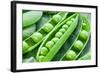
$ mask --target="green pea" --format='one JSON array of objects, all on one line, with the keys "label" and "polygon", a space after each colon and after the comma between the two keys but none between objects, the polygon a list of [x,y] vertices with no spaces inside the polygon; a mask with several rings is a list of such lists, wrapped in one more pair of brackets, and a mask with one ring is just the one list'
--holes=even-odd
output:
[{"label": "green pea", "polygon": [[61,27],[67,30],[68,28],[68,24],[67,26],[66,24]]},{"label": "green pea", "polygon": [[53,18],[52,18],[55,23],[57,23],[63,18],[58,14],[56,15],[54,15]]},{"label": "green pea", "polygon": [[70,20],[73,22],[76,20],[73,18]]},{"label": "green pea", "polygon": [[31,37],[34,41],[35,42],[37,43],[38,42],[43,38],[43,35],[41,33],[37,32],[35,32]]},{"label": "green pea", "polygon": [[24,40],[23,43],[23,50],[27,49],[28,47],[29,49],[29,46]]},{"label": "green pea", "polygon": [[79,40],[78,40],[74,43],[74,47],[76,51],[80,51],[83,47],[83,43]]},{"label": "green pea", "polygon": [[73,50],[69,50],[66,54],[65,56],[66,60],[74,60],[76,56],[76,54]]},{"label": "green pea", "polygon": [[48,49],[46,47],[42,47],[40,50],[40,54],[42,55],[46,55],[48,53]]},{"label": "green pea", "polygon": [[42,62],[45,56],[42,56],[42,55],[38,57],[39,62]]},{"label": "green pea", "polygon": [[53,25],[49,23],[46,23],[43,28],[43,29],[45,32],[49,32],[53,29]]},{"label": "green pea", "polygon": [[86,23],[82,23],[82,26],[86,26]]},{"label": "green pea", "polygon": [[72,21],[67,21],[66,23],[69,27],[72,23]]},{"label": "green pea", "polygon": [[49,50],[53,47],[54,43],[53,41],[48,41],[45,46],[45,48],[46,46]]},{"label": "green pea", "polygon": [[60,38],[63,34],[61,32],[57,32],[55,35],[55,37],[56,37]]},{"label": "green pea", "polygon": [[63,28],[58,31],[64,33],[66,30]]},{"label": "green pea", "polygon": [[55,43],[60,39],[56,37],[55,37],[51,40]]},{"label": "green pea", "polygon": [[89,35],[87,31],[83,30],[79,33],[81,34],[78,36],[83,40],[87,40],[88,36]]}]

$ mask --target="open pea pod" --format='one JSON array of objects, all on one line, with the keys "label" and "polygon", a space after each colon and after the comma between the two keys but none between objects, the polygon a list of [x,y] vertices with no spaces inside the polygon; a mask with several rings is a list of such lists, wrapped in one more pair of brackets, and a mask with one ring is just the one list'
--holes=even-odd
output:
[{"label": "open pea pod", "polygon": [[[88,21],[85,17],[85,21],[83,16],[82,15],[82,26],[81,33],[80,31],[79,35],[77,39],[68,50],[64,56],[63,56],[61,60],[65,60],[69,61],[72,60],[76,60],[80,55],[86,46],[90,38],[90,24],[87,24]],[[85,28],[82,27],[84,27],[83,23],[85,23],[85,26],[89,26],[85,29]],[[87,30],[87,28],[88,28],[88,29]]]},{"label": "open pea pod", "polygon": [[47,36],[40,46],[38,50],[37,55],[36,57],[39,62],[51,61],[55,55],[60,49],[65,42],[69,37],[75,29],[77,25],[79,14],[77,13],[75,14],[74,14],[68,18],[66,19],[60,24],[53,29]]},{"label": "open pea pod", "polygon": [[[90,47],[91,45],[90,44],[91,43],[91,37],[89,39],[88,43],[86,45],[85,47],[81,53],[78,57],[77,60],[80,60],[80,59],[82,60],[84,58],[84,60],[90,60],[91,57],[90,55],[91,54],[91,47]],[[87,58],[83,57],[86,56]],[[88,53],[90,54],[88,55]],[[82,59],[81,59],[82,58]]]},{"label": "open pea pod", "polygon": [[41,11],[30,11],[23,13],[23,17],[22,20],[23,24],[23,28],[33,25],[42,17],[43,12]]},{"label": "open pea pod", "polygon": [[59,61],[65,54],[72,45],[76,39],[77,39],[82,28],[82,17],[80,16],[79,15],[78,24],[76,28],[69,38],[68,37],[68,41],[67,39],[66,41],[59,51],[54,57],[52,60],[53,61]]},{"label": "open pea pod", "polygon": [[90,51],[83,56],[78,59],[79,60],[90,60],[91,58],[91,52]]},{"label": "open pea pod", "polygon": [[24,54],[31,51],[32,50],[38,46],[43,40],[47,34],[53,30],[55,26],[60,24],[67,16],[68,13],[64,12],[60,12],[56,14],[46,23],[45,23],[43,27],[42,27],[34,33],[29,37],[23,41],[23,54]]}]

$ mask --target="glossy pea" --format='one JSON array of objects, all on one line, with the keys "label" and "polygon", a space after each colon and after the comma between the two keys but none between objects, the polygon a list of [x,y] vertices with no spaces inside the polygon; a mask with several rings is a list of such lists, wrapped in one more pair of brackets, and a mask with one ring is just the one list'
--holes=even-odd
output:
[{"label": "glossy pea", "polygon": [[68,24],[67,26],[66,24],[61,27],[67,30],[68,28]]},{"label": "glossy pea", "polygon": [[48,41],[45,46],[45,48],[46,46],[49,50],[53,47],[54,43],[53,41]]},{"label": "glossy pea", "polygon": [[72,23],[71,19],[70,21],[67,21],[66,23],[69,27]]},{"label": "glossy pea", "polygon": [[66,30],[63,28],[62,28],[58,31],[64,33]]},{"label": "glossy pea", "polygon": [[55,37],[59,38],[63,35],[62,32],[57,32],[55,35]]},{"label": "glossy pea", "polygon": [[63,18],[58,14],[56,15],[54,15],[53,18],[52,18],[55,23],[57,23]]},{"label": "glossy pea", "polygon": [[60,39],[56,37],[55,37],[51,40],[55,43]]},{"label": "glossy pea", "polygon": [[40,54],[42,55],[46,55],[48,53],[48,49],[46,47],[42,47],[40,50]]},{"label": "glossy pea", "polygon": [[41,55],[38,57],[39,62],[42,62],[45,56]]},{"label": "glossy pea", "polygon": [[74,60],[77,54],[72,50],[69,50],[66,54],[65,56],[66,60]]},{"label": "glossy pea", "polygon": [[79,37],[83,40],[87,40],[87,39],[89,35],[87,31],[83,30],[80,32],[80,33]]},{"label": "glossy pea", "polygon": [[73,50],[79,51],[83,48],[83,44],[82,41],[78,40],[74,43],[74,47],[75,49]]},{"label": "glossy pea", "polygon": [[23,50],[27,49],[28,47],[29,49],[29,46],[24,40],[23,43]]},{"label": "glossy pea", "polygon": [[43,29],[45,32],[49,32],[53,29],[53,25],[49,23],[46,23],[43,28]]},{"label": "glossy pea", "polygon": [[36,43],[40,41],[43,37],[43,35],[41,33],[37,32],[35,32],[31,37],[34,41]]}]

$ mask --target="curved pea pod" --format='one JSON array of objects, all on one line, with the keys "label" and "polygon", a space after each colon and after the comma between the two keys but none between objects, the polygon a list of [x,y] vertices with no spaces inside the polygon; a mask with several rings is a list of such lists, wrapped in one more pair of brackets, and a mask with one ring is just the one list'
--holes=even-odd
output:
[{"label": "curved pea pod", "polygon": [[42,17],[43,12],[41,11],[30,11],[23,13],[23,17],[22,20],[23,24],[23,28],[33,25]]},{"label": "curved pea pod", "polygon": [[54,57],[52,60],[53,61],[57,61],[61,60],[64,56],[65,54],[72,45],[74,42],[78,37],[80,32],[81,32],[82,26],[82,20],[81,16],[79,16],[78,23],[77,27],[76,28],[69,38],[68,37],[68,41],[67,39],[66,41],[63,45],[59,51]]},{"label": "curved pea pod", "polygon": [[23,29],[23,40],[24,40],[33,34],[36,30],[36,24],[33,25]]},{"label": "curved pea pod", "polygon": [[24,50],[23,49],[23,54],[24,54],[31,51],[35,48],[42,42],[46,35],[47,37],[48,33],[49,33],[53,30],[55,26],[60,24],[67,16],[68,13],[64,12],[60,12],[57,14],[55,15],[60,15],[61,16],[61,20],[57,23],[54,22],[52,17],[47,23],[45,23],[43,27],[42,27],[34,33],[29,37],[23,41],[26,42],[29,46],[29,48],[28,48]]},{"label": "curved pea pod", "polygon": [[[44,61],[48,62],[46,61],[51,61],[55,55],[60,49],[65,42],[69,37],[75,29],[77,25],[79,13],[78,15],[77,13],[73,15],[63,21],[63,22],[53,29],[45,39],[40,46],[38,50],[37,55],[36,57],[39,62],[46,62]],[[41,49],[41,48],[45,47],[49,50],[47,54],[45,55],[44,55],[40,53]],[[74,22],[73,20],[69,27],[68,26],[66,23],[67,22],[70,20],[70,22],[73,16],[75,18]],[[64,33],[59,30],[61,29],[65,29],[66,31]],[[39,57],[41,56],[43,56],[41,60]],[[53,39],[56,38],[55,40]]]},{"label": "curved pea pod", "polygon": [[77,60],[78,60],[89,52],[91,51],[91,46],[90,48],[91,44],[90,45],[91,41],[91,37],[90,37],[88,42],[85,47],[81,53],[77,58]]},{"label": "curved pea pod", "polygon": [[91,52],[86,53],[84,56],[83,56],[78,59],[79,60],[90,60],[91,58]]},{"label": "curved pea pod", "polygon": [[[90,29],[86,30],[88,29],[84,30],[86,29],[82,29],[80,33],[79,34],[78,38],[76,39],[72,45],[68,50],[64,56],[64,58],[63,56],[61,60],[67,60],[68,61],[73,60],[77,60],[77,59],[80,55],[86,46],[90,38]],[[72,53],[72,57],[71,56],[69,53],[71,51],[73,51],[75,54]],[[86,38],[85,40],[83,37],[81,37],[80,39],[80,36],[83,36]],[[90,23],[88,26],[90,27]],[[74,54],[76,56],[73,57]],[[82,32],[86,31],[85,32],[85,33]],[[87,35],[88,32],[88,37]],[[82,19],[83,21],[83,18]],[[88,20],[87,19],[87,21],[88,21]],[[82,25],[82,27],[83,27],[83,26]]]}]

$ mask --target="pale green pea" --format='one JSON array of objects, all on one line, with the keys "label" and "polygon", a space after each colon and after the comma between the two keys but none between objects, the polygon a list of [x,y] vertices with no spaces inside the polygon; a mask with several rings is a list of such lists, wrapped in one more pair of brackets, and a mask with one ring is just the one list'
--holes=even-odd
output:
[{"label": "pale green pea", "polygon": [[66,30],[63,28],[62,28],[58,31],[64,33]]},{"label": "pale green pea", "polygon": [[55,35],[55,37],[56,37],[60,38],[63,34],[61,32],[57,32]]},{"label": "pale green pea", "polygon": [[39,62],[42,62],[45,57],[46,56],[40,55],[38,58]]},{"label": "pale green pea", "polygon": [[68,28],[68,24],[67,26],[66,24],[61,27],[67,30]]},{"label": "pale green pea", "polygon": [[42,55],[46,55],[48,53],[48,49],[46,47],[42,47],[40,50],[40,54]]},{"label": "pale green pea", "polygon": [[53,28],[53,25],[49,23],[45,23],[47,24],[44,24],[43,30],[46,32],[50,32]]},{"label": "pale green pea", "polygon": [[58,14],[56,15],[54,15],[53,18],[52,18],[55,23],[57,23],[63,18]]},{"label": "pale green pea", "polygon": [[74,60],[76,56],[76,54],[73,50],[69,50],[66,54],[65,56],[66,60]]},{"label": "pale green pea", "polygon": [[74,43],[74,50],[79,51],[83,48],[83,44],[82,41],[78,40]]},{"label": "pale green pea", "polygon": [[69,27],[72,23],[72,21],[67,21],[66,23]]},{"label": "pale green pea", "polygon": [[54,43],[53,41],[48,41],[45,46],[45,48],[46,46],[49,50],[53,47]]},{"label": "pale green pea", "polygon": [[56,37],[55,37],[51,40],[55,43],[60,39]]},{"label": "pale green pea", "polygon": [[79,33],[81,34],[78,36],[83,40],[87,40],[88,36],[89,35],[87,31],[83,30]]},{"label": "pale green pea", "polygon": [[43,35],[41,33],[37,32],[35,32],[31,37],[34,41],[35,42],[37,43],[38,42],[43,38]]}]

